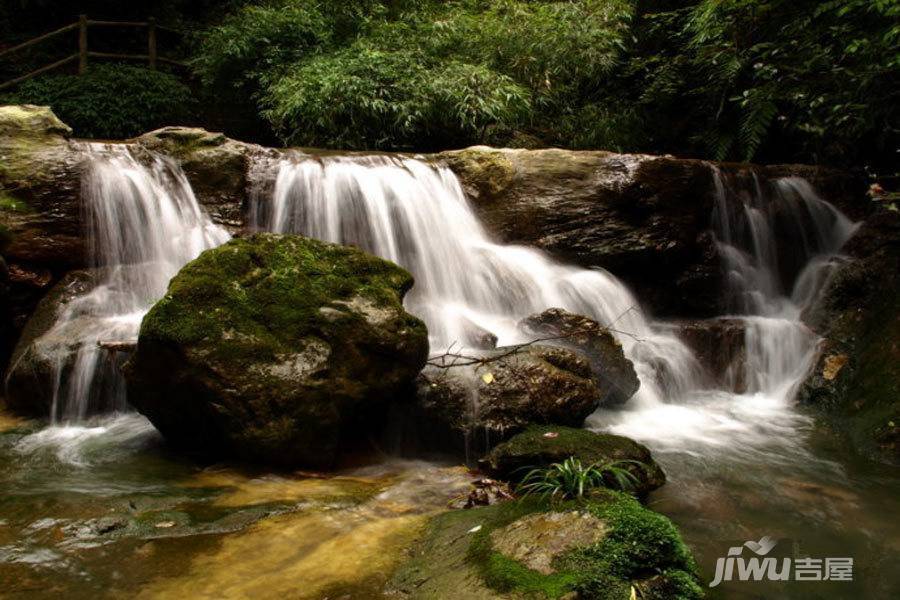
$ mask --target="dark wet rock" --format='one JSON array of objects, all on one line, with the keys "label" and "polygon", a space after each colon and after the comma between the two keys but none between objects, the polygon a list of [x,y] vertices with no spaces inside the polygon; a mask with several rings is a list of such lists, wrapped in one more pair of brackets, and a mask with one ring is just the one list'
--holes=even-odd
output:
[{"label": "dark wet rock", "polygon": [[710,383],[717,387],[731,390],[737,393],[743,393],[746,389],[747,383],[745,379],[746,347],[745,339],[746,325],[742,319],[734,318],[718,318],[720,319],[697,320],[680,322],[674,325],[677,334],[693,352],[710,379]]},{"label": "dark wet rock", "polygon": [[545,341],[541,343],[570,349],[588,360],[592,379],[600,391],[601,399],[600,406],[606,407],[619,406],[628,401],[639,389],[640,383],[632,362],[625,357],[621,344],[608,330],[595,321],[585,316],[574,314],[559,308],[551,308],[541,313],[530,316],[520,322],[518,327],[526,334],[534,339],[559,338]]},{"label": "dark wet rock", "polygon": [[388,403],[402,395],[424,364],[428,353],[427,332],[423,323],[403,310],[401,300],[414,282],[409,274],[393,264],[354,249],[295,236],[257,234],[208,251],[182,269],[172,281],[166,296],[152,308],[142,323],[137,350],[126,369],[129,401],[151,420],[172,445],[216,456],[232,456],[276,465],[330,467],[343,442],[364,439],[382,424]]},{"label": "dark wet rock", "polygon": [[496,349],[498,339],[495,334],[482,328],[473,322],[466,320],[464,324],[464,338],[460,340],[458,345],[465,349],[488,350]]},{"label": "dark wet rock", "polygon": [[62,373],[65,378],[73,364],[78,343],[77,332],[79,328],[89,326],[89,318],[77,319],[66,328],[52,331],[58,319],[70,302],[93,289],[99,282],[101,275],[99,270],[80,270],[71,272],[55,285],[39,303],[25,326],[11,357],[5,383],[7,405],[18,413],[44,417],[50,414],[56,384],[55,373],[58,363],[63,365]]},{"label": "dark wet rock", "polygon": [[10,299],[9,276],[9,272],[8,267],[4,259],[0,255],[0,376],[5,375],[6,366],[14,344],[16,337],[14,333],[15,328]]},{"label": "dark wet rock", "polygon": [[[710,231],[712,211],[716,201],[711,163],[667,156],[631,155],[594,151],[498,149],[481,146],[434,155],[447,164],[459,177],[475,209],[491,232],[504,241],[534,245],[559,258],[586,267],[603,267],[627,283],[651,311],[660,316],[708,317],[723,313],[722,276],[719,259]],[[752,180],[754,173],[760,179],[795,176],[807,178],[824,197],[855,219],[868,214],[870,207],[864,200],[862,180],[839,170],[801,165],[773,165],[719,164],[720,170],[727,176]]]},{"label": "dark wet rock", "polygon": [[51,287],[58,281],[59,277],[49,269],[40,267],[33,267],[16,263],[7,264],[8,277],[7,282],[7,300],[6,313],[9,334],[6,338],[10,353],[30,317],[38,303]]},{"label": "dark wet rock", "polygon": [[209,132],[201,128],[181,127],[167,127],[142,135],[134,141],[141,146],[171,157],[178,161],[190,182],[199,202],[204,206],[214,221],[235,231],[243,227],[247,208],[250,183],[248,179],[252,161],[268,152],[261,147],[233,140],[220,133]]},{"label": "dark wet rock", "polygon": [[636,461],[642,465],[628,464],[626,468],[637,478],[635,492],[642,495],[665,484],[665,475],[645,446],[626,437],[580,429],[548,425],[531,427],[495,447],[480,462],[481,468],[495,478],[517,482],[532,468],[546,467],[554,463],[560,463],[570,457],[575,457],[584,465],[617,461]]},{"label": "dark wet rock", "polygon": [[815,331],[824,337],[820,355],[811,375],[800,390],[800,400],[820,409],[835,429],[846,433],[853,446],[862,453],[890,463],[900,463],[900,213],[884,209],[867,219],[843,250],[847,259],[839,261],[817,305],[807,312],[805,319]]},{"label": "dark wet rock", "polygon": [[504,439],[534,423],[554,423],[579,427],[600,403],[600,392],[592,380],[588,361],[568,349],[538,345],[533,345],[516,350],[504,348],[478,353],[489,361],[475,370],[468,367],[454,367],[447,369],[429,367],[420,375],[418,396],[413,420],[420,430],[427,433],[429,445],[442,445],[452,450],[462,447],[468,437],[475,444],[468,449],[477,451],[484,445]]},{"label": "dark wet rock", "polygon": [[776,165],[724,165],[733,170],[754,170],[763,180],[787,177],[800,177],[809,182],[821,196],[853,220],[861,220],[872,214],[873,207],[866,197],[866,183],[863,177],[849,173],[843,170],[815,165],[791,164]]}]

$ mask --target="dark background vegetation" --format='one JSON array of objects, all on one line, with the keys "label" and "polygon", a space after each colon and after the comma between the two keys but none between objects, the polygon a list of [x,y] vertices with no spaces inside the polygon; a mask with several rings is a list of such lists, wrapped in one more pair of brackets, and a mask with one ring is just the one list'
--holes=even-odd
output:
[{"label": "dark background vegetation", "polygon": [[[0,49],[73,21],[79,13],[103,19],[143,20],[151,15],[182,33],[160,33],[160,54],[184,60],[191,66],[151,72],[142,65],[117,66],[94,63],[83,78],[62,72],[45,76],[11,90],[1,100],[49,104],[84,137],[124,137],[164,124],[201,124],[250,141],[343,148],[428,150],[482,143],[519,147],[554,146],[672,154],[714,159],[820,163],[890,172],[898,168],[900,0],[491,0],[412,0],[126,1],[5,0],[0,6]],[[0,79],[4,80],[74,52],[75,34],[0,63]],[[147,45],[143,30],[91,30],[90,49],[141,52]]]}]

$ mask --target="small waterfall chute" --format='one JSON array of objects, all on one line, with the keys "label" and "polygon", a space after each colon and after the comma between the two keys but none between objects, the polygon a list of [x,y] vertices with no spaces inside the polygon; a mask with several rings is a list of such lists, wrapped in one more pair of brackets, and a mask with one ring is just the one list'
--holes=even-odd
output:
[{"label": "small waterfall chute", "polygon": [[230,236],[226,230],[210,221],[200,207],[183,172],[172,159],[143,151],[139,157],[128,145],[106,144],[84,144],[86,166],[82,181],[83,214],[86,225],[91,272],[90,290],[66,302],[54,325],[34,343],[50,352],[55,365],[51,421],[55,424],[79,423],[98,412],[122,411],[127,409],[124,386],[112,348],[135,340],[144,314],[164,294],[170,279],[181,267],[204,250],[226,242]]}]

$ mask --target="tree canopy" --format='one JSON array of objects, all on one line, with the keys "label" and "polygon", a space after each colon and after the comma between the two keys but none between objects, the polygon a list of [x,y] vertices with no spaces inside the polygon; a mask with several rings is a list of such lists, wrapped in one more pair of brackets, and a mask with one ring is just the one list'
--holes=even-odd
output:
[{"label": "tree canopy", "polygon": [[[172,1],[143,3],[168,16],[183,14],[196,25],[187,54],[195,74],[200,116],[227,113],[235,120],[255,123],[249,130],[269,131],[288,144],[361,149],[425,150],[481,143],[511,146],[553,146],[665,153],[723,160],[790,161],[896,168],[898,153],[898,72],[900,65],[900,0],[333,0],[269,0],[195,4]],[[54,0],[33,0],[24,4],[55,5]]]}]

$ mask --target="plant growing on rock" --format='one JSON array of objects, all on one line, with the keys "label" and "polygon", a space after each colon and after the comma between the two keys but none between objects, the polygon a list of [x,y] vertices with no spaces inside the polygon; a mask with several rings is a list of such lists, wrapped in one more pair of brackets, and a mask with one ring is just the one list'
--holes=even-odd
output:
[{"label": "plant growing on rock", "polygon": [[638,461],[630,460],[621,460],[585,465],[576,457],[569,457],[561,463],[554,463],[547,467],[531,469],[524,477],[518,488],[525,496],[533,495],[548,496],[554,499],[574,499],[581,498],[598,488],[618,489],[624,491],[634,490],[638,478],[627,469],[627,464],[636,464],[647,467]]}]

